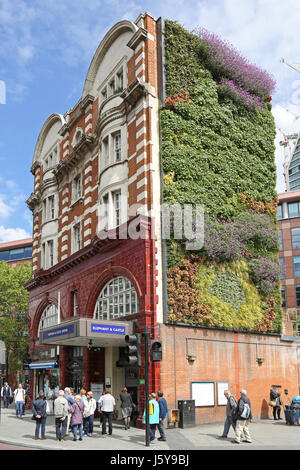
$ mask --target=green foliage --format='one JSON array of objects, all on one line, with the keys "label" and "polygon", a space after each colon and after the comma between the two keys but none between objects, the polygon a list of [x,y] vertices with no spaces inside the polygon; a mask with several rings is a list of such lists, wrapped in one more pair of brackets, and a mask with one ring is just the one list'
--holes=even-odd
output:
[{"label": "green foliage", "polygon": [[216,275],[213,284],[209,287],[209,292],[220,300],[229,304],[236,310],[240,309],[241,304],[246,301],[246,297],[240,282],[238,278],[234,273],[228,272],[221,272]]},{"label": "green foliage", "polygon": [[10,371],[16,371],[21,365],[22,356],[28,347],[28,328],[27,324],[28,302],[28,292],[23,286],[31,277],[32,272],[30,263],[25,263],[14,268],[4,262],[0,262],[0,340],[4,341],[9,357],[9,367]]},{"label": "green foliage", "polygon": [[[185,30],[177,23],[165,21],[165,52],[166,90],[168,97],[184,90],[192,102],[176,102],[172,109],[162,108],[160,115],[162,142],[162,168],[166,175],[163,195],[164,203],[203,204],[205,212],[211,219],[234,220],[243,214],[249,218],[249,208],[241,202],[240,194],[252,201],[261,201],[260,206],[264,203],[272,203],[276,197],[276,168],[274,160],[275,126],[270,103],[266,103],[260,111],[249,108],[220,92],[219,85],[205,65],[206,51],[198,36]],[[240,259],[231,269],[212,264],[211,270],[199,261],[199,283],[198,316],[205,324],[263,331],[281,331],[281,319],[280,294],[278,287],[272,293],[272,300],[264,299],[250,280],[247,261]],[[263,256],[272,259],[277,248],[277,242],[270,247],[257,236],[249,241],[246,256],[253,257]],[[172,240],[168,242],[168,260],[170,268],[177,269],[185,259],[185,251],[180,242]],[[187,303],[177,311],[176,302],[180,302],[180,294],[176,297],[172,283],[172,320],[196,323],[188,314]],[[205,304],[210,312],[203,314]]]}]

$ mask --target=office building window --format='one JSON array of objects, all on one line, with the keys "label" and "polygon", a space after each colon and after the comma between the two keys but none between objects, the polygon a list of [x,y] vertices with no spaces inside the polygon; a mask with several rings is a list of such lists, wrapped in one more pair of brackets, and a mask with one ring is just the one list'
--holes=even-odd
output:
[{"label": "office building window", "polygon": [[300,213],[299,202],[291,202],[293,203],[288,203],[288,214],[289,218],[298,217],[300,216]]},{"label": "office building window", "polygon": [[[285,308],[286,306],[286,286],[281,286],[281,290],[282,302],[282,308]],[[299,294],[300,296],[300,291]],[[300,301],[300,298],[299,299]]]},{"label": "office building window", "polygon": [[293,250],[300,249],[300,228],[292,228],[291,230],[292,246]]},{"label": "office building window", "polygon": [[293,257],[294,273],[294,277],[296,278],[300,278],[300,256],[295,256]]},{"label": "office building window", "polygon": [[[284,258],[279,258],[279,263],[281,267],[281,272],[280,279],[284,279],[285,277],[285,271]],[[300,256],[299,258],[299,273],[300,271]]]},{"label": "office building window", "polygon": [[283,218],[282,213],[282,206],[280,203],[277,208],[277,219],[280,220]]},{"label": "office building window", "polygon": [[295,293],[296,303],[296,307],[300,307],[300,285],[295,285]]},{"label": "office building window", "polygon": [[282,251],[283,251],[284,247],[283,249],[283,231],[281,230],[279,230],[279,246],[280,244],[279,250]]}]

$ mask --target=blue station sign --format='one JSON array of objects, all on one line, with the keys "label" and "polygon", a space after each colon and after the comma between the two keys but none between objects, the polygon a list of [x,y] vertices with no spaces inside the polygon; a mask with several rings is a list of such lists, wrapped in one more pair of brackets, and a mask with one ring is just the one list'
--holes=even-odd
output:
[{"label": "blue station sign", "polygon": [[126,333],[126,329],[124,326],[112,325],[102,324],[98,324],[92,323],[91,326],[91,333],[101,333],[108,334],[121,335],[125,335]]}]

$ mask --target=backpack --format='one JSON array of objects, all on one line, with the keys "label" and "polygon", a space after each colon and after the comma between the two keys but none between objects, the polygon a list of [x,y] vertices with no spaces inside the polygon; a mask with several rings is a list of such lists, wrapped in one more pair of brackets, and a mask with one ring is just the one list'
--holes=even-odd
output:
[{"label": "backpack", "polygon": [[244,403],[243,411],[242,412],[240,416],[242,417],[240,418],[248,419],[250,415],[250,406],[246,403]]}]

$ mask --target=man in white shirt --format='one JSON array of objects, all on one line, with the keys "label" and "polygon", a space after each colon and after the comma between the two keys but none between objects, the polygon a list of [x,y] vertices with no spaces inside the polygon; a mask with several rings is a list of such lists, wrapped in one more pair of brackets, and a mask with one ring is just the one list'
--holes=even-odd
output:
[{"label": "man in white shirt", "polygon": [[114,409],[115,405],[116,405],[114,397],[110,394],[108,390],[106,389],[103,394],[98,401],[99,404],[101,409],[102,417],[102,434],[107,434],[106,429],[106,420],[108,420],[109,431],[109,435],[113,434],[112,433],[112,416]]},{"label": "man in white shirt", "polygon": [[16,415],[18,418],[18,412],[20,418],[23,418],[23,408],[25,400],[25,391],[23,388],[22,384],[19,384],[17,389],[15,389],[14,394],[14,400],[16,404]]}]

